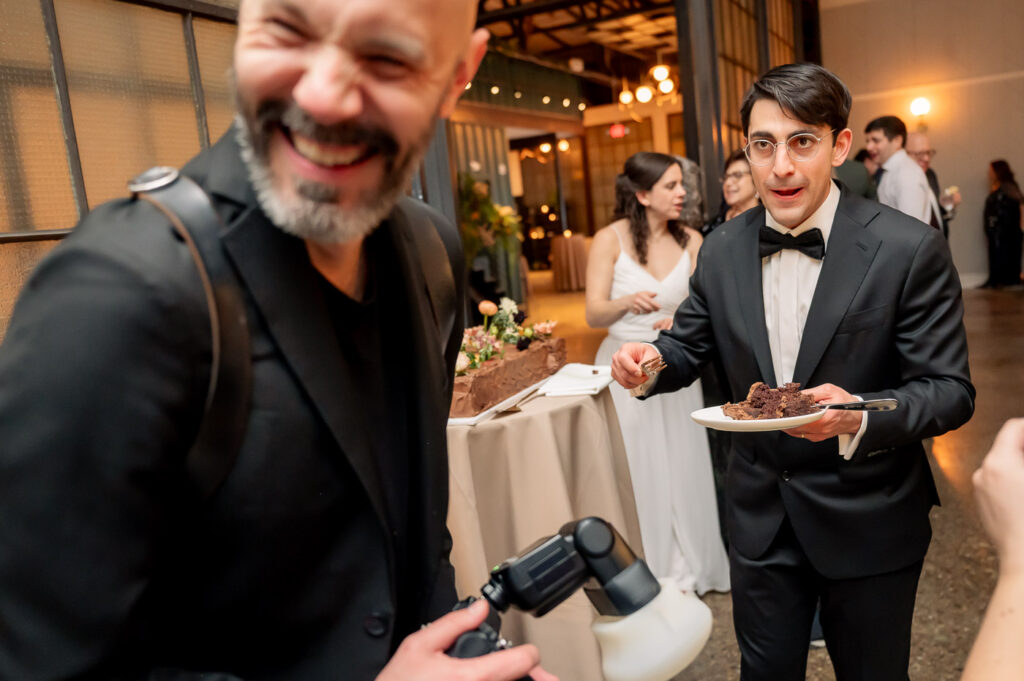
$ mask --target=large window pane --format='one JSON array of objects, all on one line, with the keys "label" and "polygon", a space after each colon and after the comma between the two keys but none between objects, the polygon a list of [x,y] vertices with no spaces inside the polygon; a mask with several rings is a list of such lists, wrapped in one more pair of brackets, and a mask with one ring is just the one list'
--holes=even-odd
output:
[{"label": "large window pane", "polygon": [[193,28],[196,41],[198,58],[204,93],[208,126],[211,142],[215,142],[230,127],[234,114],[234,102],[229,88],[227,72],[232,63],[232,54],[236,28],[234,24],[196,18],[193,22]]},{"label": "large window pane", "polygon": [[610,127],[605,125],[588,127],[585,131],[586,151],[589,168],[594,224],[595,231],[611,222],[614,210],[616,177],[623,169],[626,159],[636,152],[652,149],[652,128],[650,119],[645,118],[640,122],[624,121],[625,133],[622,137],[614,138],[610,136]]},{"label": "large window pane", "polygon": [[110,0],[58,0],[55,6],[68,77],[70,102],[78,139],[89,206],[126,194],[125,184],[132,176],[153,165],[181,166],[199,150],[199,138],[187,63],[181,15]]},{"label": "large window pane", "polygon": [[71,186],[47,43],[39,3],[22,0],[0,0],[0,232],[67,228],[73,226],[77,216]]}]

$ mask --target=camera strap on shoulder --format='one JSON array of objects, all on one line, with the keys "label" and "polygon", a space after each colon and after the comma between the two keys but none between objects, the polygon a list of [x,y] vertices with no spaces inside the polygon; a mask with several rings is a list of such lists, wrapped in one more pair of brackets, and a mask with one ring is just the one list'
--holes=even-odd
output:
[{"label": "camera strap on shoulder", "polygon": [[[235,273],[226,256],[219,237],[221,222],[205,192],[196,183],[173,168],[156,167],[133,179],[129,186],[135,198],[149,202],[165,215],[186,245],[194,261],[204,290],[211,329],[211,369],[203,416],[196,439],[186,458],[186,471],[202,500],[211,497],[231,471],[240,449],[248,421],[251,392],[250,338],[243,295]],[[431,227],[412,230],[429,292],[443,346],[454,326],[459,309],[454,278],[460,246],[454,229],[449,235],[427,215]]]},{"label": "camera strap on shoulder", "polygon": [[136,198],[149,202],[164,214],[185,244],[195,263],[205,296],[211,331],[211,368],[203,415],[197,436],[186,458],[186,471],[200,498],[207,499],[218,489],[234,465],[244,437],[249,415],[251,384],[250,340],[244,299],[240,285],[223,249],[220,239],[221,222],[204,190],[189,178],[181,175],[174,168],[158,167],[149,170],[132,180],[128,187]]}]

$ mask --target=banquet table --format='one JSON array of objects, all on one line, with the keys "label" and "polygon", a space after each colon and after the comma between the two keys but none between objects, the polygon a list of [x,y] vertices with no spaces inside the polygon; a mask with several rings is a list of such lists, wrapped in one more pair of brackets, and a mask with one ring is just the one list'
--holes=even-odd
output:
[{"label": "banquet table", "polygon": [[[500,415],[474,426],[449,426],[450,498],[448,522],[453,538],[452,558],[459,597],[479,595],[492,567],[538,540],[556,533],[565,522],[594,514],[612,523],[639,556],[643,553],[624,446],[611,396],[606,387],[599,394],[564,397],[537,397],[523,404],[520,413]],[[541,619],[511,610],[503,616],[502,635],[515,643],[530,642],[539,647],[543,666],[564,681],[601,681],[600,651],[589,627],[595,612],[581,589]]]},{"label": "banquet table", "polygon": [[556,236],[551,239],[551,253],[552,273],[554,288],[558,291],[575,291],[585,289],[587,252],[585,238],[580,234],[575,234],[570,237]]}]

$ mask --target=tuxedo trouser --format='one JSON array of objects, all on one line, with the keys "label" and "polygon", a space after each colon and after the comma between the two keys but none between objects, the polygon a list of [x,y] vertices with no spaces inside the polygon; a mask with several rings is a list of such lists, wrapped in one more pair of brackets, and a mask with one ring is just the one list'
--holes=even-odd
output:
[{"label": "tuxedo trouser", "polygon": [[741,681],[805,681],[810,632],[816,603],[821,600],[821,622],[825,640],[838,681],[907,681],[912,617],[923,560],[893,572],[859,578],[831,580],[814,570],[799,543],[787,517],[766,553],[755,560],[740,556],[733,546],[729,552],[730,559],[734,624],[741,655]]}]

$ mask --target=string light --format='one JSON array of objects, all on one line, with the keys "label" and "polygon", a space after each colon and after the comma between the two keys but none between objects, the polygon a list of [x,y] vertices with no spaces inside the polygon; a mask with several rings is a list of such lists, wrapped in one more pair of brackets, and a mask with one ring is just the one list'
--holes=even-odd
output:
[{"label": "string light", "polygon": [[[495,96],[501,93],[502,86],[493,83],[489,88],[490,94]],[[561,98],[561,106],[567,109],[572,108],[573,104],[572,98],[568,97]],[[522,100],[525,96],[523,90],[515,89],[512,93],[513,98],[517,100]],[[548,95],[541,96],[541,102],[545,105],[550,105],[552,102],[552,96]],[[576,108],[581,112],[587,108],[587,104],[581,101],[576,104]],[[467,92],[473,88],[474,83],[471,81],[465,84],[464,89]],[[626,90],[624,96],[628,96],[632,102],[632,93]],[[480,85],[486,88],[485,84]]]}]

